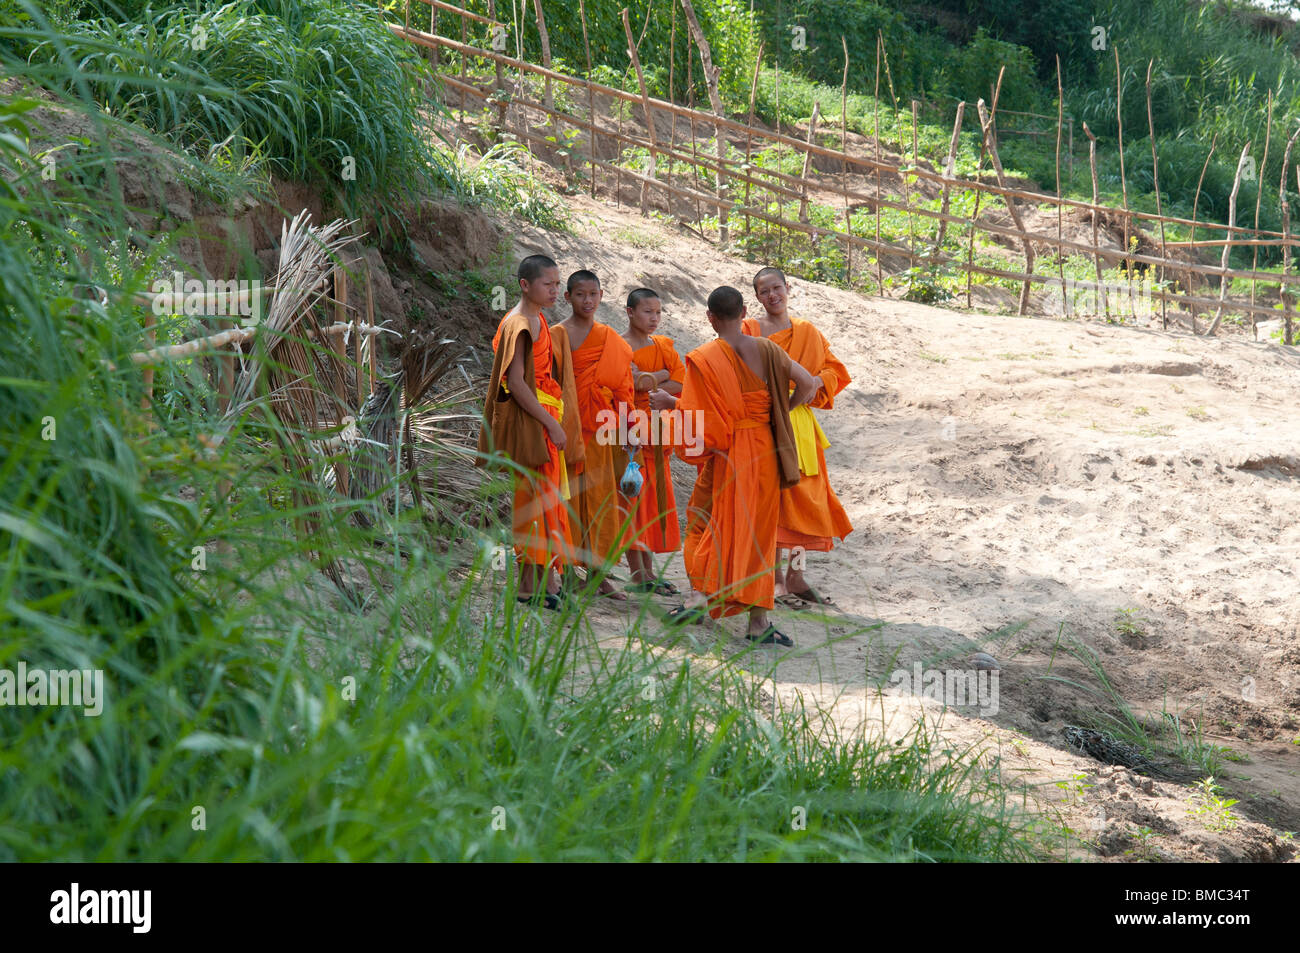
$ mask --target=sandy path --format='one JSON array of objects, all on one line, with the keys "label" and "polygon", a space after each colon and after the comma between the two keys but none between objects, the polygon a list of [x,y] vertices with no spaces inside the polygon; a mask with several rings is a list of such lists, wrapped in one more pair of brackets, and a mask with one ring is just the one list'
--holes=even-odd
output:
[{"label": "sandy path", "polygon": [[[746,669],[773,668],[777,696],[820,701],[845,729],[903,732],[922,707],[936,717],[942,706],[904,696],[887,681],[895,669],[968,668],[971,651],[990,651],[1001,664],[997,712],[948,708],[941,729],[957,743],[980,744],[1098,854],[1123,859],[1281,859],[1294,853],[1274,832],[1300,830],[1300,603],[1295,599],[1300,554],[1300,425],[1291,418],[1300,353],[1234,338],[1207,340],[1145,328],[956,312],[798,282],[793,309],[817,323],[856,378],[831,411],[818,414],[832,444],[826,453],[835,487],[857,529],[838,551],[810,557],[809,578],[841,606],[833,616],[784,613],[781,622],[799,647],[782,655],[749,655]],[[569,269],[595,269],[608,290],[601,318],[623,329],[622,299],[633,286],[649,285],[665,296],[664,325],[683,353],[712,336],[703,316],[704,297],[719,283],[746,291],[755,266],[726,256],[693,237],[581,196],[570,198],[579,233],[557,235],[526,227],[515,244],[519,255],[545,249]],[[1097,680],[1061,646],[1073,636],[1097,655],[1115,691],[1137,711],[1176,713],[1234,752],[1219,779],[1245,819],[1231,832],[1208,831],[1185,785],[1159,781],[1144,791],[1142,778],[1065,750],[1062,729],[1101,707],[1097,698],[1056,678],[1097,686]],[[729,656],[748,650],[734,621],[720,634],[699,633],[702,653]],[[616,640],[623,627],[619,610],[602,607],[590,617]],[[675,473],[680,501],[689,491],[690,467]],[[1154,830],[1140,851],[1133,833]],[[669,575],[682,579],[679,557]]]}]

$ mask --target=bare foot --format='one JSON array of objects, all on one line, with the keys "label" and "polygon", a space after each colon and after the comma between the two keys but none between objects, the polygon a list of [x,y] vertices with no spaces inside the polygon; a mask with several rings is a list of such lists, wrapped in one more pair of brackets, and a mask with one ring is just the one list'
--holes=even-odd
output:
[{"label": "bare foot", "polygon": [[598,588],[598,594],[613,601],[627,601],[627,595],[617,589],[607,580],[602,580]]}]

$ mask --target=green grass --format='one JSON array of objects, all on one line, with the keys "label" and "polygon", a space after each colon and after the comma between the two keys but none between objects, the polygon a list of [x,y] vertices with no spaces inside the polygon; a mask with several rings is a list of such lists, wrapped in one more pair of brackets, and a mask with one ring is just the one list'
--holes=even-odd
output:
[{"label": "green grass", "polygon": [[570,230],[569,219],[560,196],[523,168],[528,153],[518,142],[508,141],[494,144],[481,156],[475,156],[464,143],[454,150],[441,145],[434,150],[465,199],[492,207],[517,216],[547,229],[559,231]]},{"label": "green grass", "polygon": [[414,49],[392,37],[373,8],[343,0],[308,0],[292,3],[277,0],[237,0],[221,5],[206,5],[200,12],[160,5],[137,22],[102,19],[78,21],[34,46],[26,73],[40,83],[88,97],[119,118],[165,134],[202,157],[220,146],[261,154],[276,175],[333,189],[341,199],[364,207],[376,194],[417,192],[422,187],[449,184],[426,145],[419,80],[428,73]]}]

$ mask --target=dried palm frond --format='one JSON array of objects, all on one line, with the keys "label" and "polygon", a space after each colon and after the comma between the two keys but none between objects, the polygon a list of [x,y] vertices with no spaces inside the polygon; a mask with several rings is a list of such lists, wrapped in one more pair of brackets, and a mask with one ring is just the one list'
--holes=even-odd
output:
[{"label": "dried palm frond", "polygon": [[[279,263],[273,296],[254,342],[252,360],[246,360],[219,431],[222,437],[265,398],[285,466],[293,478],[293,509],[299,514],[315,514],[324,507],[319,485],[311,478],[310,440],[319,430],[340,427],[349,410],[339,399],[346,373],[341,359],[325,342],[316,308],[327,295],[329,274],[343,249],[358,239],[343,232],[354,223],[337,220],[319,228],[309,225],[310,214],[304,210],[282,228]],[[315,545],[319,567],[340,589],[347,591],[336,562]],[[315,515],[302,515],[295,518],[299,535],[306,540],[319,539],[321,523]]]},{"label": "dried palm frond", "polygon": [[[247,412],[266,376],[273,411],[285,424],[301,431],[315,430],[319,414],[317,394],[333,392],[335,381],[343,378],[343,364],[318,334],[321,326],[314,307],[327,297],[329,273],[342,251],[358,239],[342,232],[354,223],[339,219],[319,228],[308,225],[310,215],[305,209],[282,227],[279,263],[274,290],[254,345],[263,359],[246,361],[226,415],[227,425]],[[328,399],[329,417],[336,424],[346,412]]]},{"label": "dried palm frond", "polygon": [[[450,339],[441,339],[417,333],[409,338],[401,356],[397,373],[380,381],[361,412],[366,439],[358,449],[354,465],[355,477],[352,488],[353,497],[376,496],[394,475],[396,454],[400,445],[407,473],[418,473],[433,462],[433,456],[446,449],[426,446],[420,421],[427,410],[418,407],[434,384],[456,365],[457,343]],[[408,485],[414,502],[423,511],[423,473]],[[371,521],[359,512],[358,519],[364,525]]]},{"label": "dried palm frond", "polygon": [[429,396],[428,400],[411,414],[411,441],[421,488],[434,501],[433,507],[439,521],[453,524],[469,522],[481,526],[494,519],[496,507],[484,495],[484,487],[493,476],[475,464],[477,439],[482,420],[481,401],[488,382],[484,380],[458,383]]}]

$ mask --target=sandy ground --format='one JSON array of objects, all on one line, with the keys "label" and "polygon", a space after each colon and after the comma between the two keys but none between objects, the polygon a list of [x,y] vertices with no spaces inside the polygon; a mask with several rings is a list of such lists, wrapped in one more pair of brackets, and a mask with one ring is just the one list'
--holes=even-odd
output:
[{"label": "sandy ground", "polygon": [[[793,311],[816,322],[855,377],[832,411],[820,411],[833,483],[856,529],[834,553],[809,557],[809,579],[839,604],[830,614],[777,613],[796,649],[752,651],[734,618],[717,631],[693,630],[693,647],[665,649],[666,655],[738,656],[745,669],[769,680],[776,704],[817,703],[843,731],[903,734],[921,714],[955,744],[980,749],[1068,839],[1066,855],[1124,860],[1287,860],[1297,856],[1285,832],[1300,830],[1300,608],[1294,595],[1300,564],[1300,427],[1287,415],[1300,358],[1298,351],[1233,339],[1206,340],[1154,328],[967,313],[854,294],[806,282],[794,282]],[[752,299],[752,264],[720,254],[697,237],[577,195],[569,199],[577,234],[555,234],[527,227],[517,232],[516,253],[546,251],[568,270],[591,267],[607,288],[601,319],[623,329],[622,297],[635,286],[655,287],[664,298],[664,325],[683,354],[710,337],[703,301],[717,284],[735,284]],[[1209,742],[1230,749],[1215,780],[1237,803],[1235,827],[1222,831],[1194,796],[1195,770],[1155,782],[1068,750],[1062,729],[1115,709],[1095,671],[1081,663],[1076,643],[1093,652],[1116,696],[1140,714],[1177,716],[1185,733],[1197,725]],[[976,651],[990,652],[1000,666],[996,704],[953,706],[909,695],[895,672],[967,671]],[[588,618],[613,646],[623,638],[629,616],[606,603]],[[675,472],[679,501],[687,497],[693,470]],[[679,555],[669,564],[668,577],[684,582]]]}]

